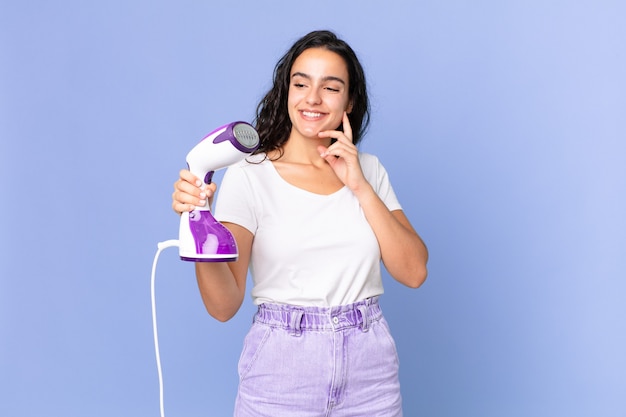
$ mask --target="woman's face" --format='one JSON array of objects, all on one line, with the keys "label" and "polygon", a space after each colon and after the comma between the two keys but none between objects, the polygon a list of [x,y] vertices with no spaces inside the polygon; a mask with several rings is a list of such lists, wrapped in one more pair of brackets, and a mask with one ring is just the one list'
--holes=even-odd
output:
[{"label": "woman's face", "polygon": [[344,111],[350,111],[351,107],[348,95],[348,85],[349,81],[346,63],[341,56],[331,51],[321,48],[312,48],[304,51],[294,62],[291,69],[288,99],[288,111],[292,126],[290,138],[296,135],[306,138],[318,138],[318,132],[337,129],[341,123]]}]

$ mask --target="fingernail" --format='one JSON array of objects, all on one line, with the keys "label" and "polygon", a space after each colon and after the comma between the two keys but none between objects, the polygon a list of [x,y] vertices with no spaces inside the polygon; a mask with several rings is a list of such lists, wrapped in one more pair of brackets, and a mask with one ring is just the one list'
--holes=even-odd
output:
[{"label": "fingernail", "polygon": [[201,187],[203,183],[203,182],[198,179],[197,181],[196,179],[196,183],[195,183],[197,187]]},{"label": "fingernail", "polygon": [[199,207],[204,207],[206,204],[206,200],[200,200],[198,204]]},{"label": "fingernail", "polygon": [[200,194],[200,198],[203,199],[207,198],[206,197],[206,193],[205,192],[201,192]]}]

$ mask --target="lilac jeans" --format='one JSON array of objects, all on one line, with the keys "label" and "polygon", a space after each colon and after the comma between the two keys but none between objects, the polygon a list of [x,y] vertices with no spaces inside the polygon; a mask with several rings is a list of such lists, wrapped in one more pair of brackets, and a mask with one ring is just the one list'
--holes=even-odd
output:
[{"label": "lilac jeans", "polygon": [[398,371],[398,358],[394,342],[376,297],[355,304],[329,308],[307,307],[267,304],[260,305],[251,329],[246,337],[239,363],[240,384],[235,406],[235,417],[402,417],[402,410]]}]

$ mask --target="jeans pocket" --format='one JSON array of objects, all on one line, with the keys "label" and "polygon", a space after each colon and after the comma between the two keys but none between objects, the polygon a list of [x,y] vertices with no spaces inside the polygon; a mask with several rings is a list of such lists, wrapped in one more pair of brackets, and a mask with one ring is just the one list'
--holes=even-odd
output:
[{"label": "jeans pocket", "polygon": [[388,346],[390,350],[389,353],[392,354],[395,359],[396,364],[399,365],[399,358],[395,341],[392,335],[388,323],[383,316],[378,323],[380,326],[384,335],[385,335],[385,339],[388,343]]},{"label": "jeans pocket", "polygon": [[272,330],[269,326],[254,323],[246,336],[244,340],[244,345],[239,359],[238,370],[240,381],[244,379],[256,361]]}]

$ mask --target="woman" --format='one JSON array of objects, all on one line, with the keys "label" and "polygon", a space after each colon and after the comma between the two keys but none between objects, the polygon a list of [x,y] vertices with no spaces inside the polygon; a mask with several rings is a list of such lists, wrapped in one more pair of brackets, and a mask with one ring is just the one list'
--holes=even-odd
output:
[{"label": "woman", "polygon": [[[243,302],[248,267],[253,277],[252,298],[259,309],[244,344],[239,364],[240,383],[235,408],[235,416],[402,416],[396,349],[377,299],[383,292],[380,268],[381,259],[392,278],[414,289],[426,280],[427,249],[402,211],[384,169],[375,156],[358,152],[356,147],[369,121],[369,106],[363,69],[351,47],[329,31],[315,31],[298,40],[276,65],[273,86],[257,108],[256,126],[262,143],[258,151],[247,160],[228,169],[223,178],[215,215],[232,233],[238,243],[239,259],[231,263],[196,263],[196,274],[201,295],[208,312],[222,322],[234,317]],[[214,184],[206,187],[187,170],[181,170],[173,195],[173,208],[178,214],[209,203],[217,188]]]}]

